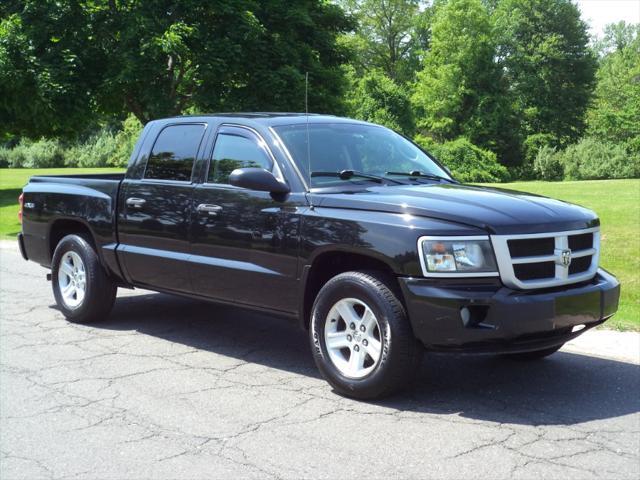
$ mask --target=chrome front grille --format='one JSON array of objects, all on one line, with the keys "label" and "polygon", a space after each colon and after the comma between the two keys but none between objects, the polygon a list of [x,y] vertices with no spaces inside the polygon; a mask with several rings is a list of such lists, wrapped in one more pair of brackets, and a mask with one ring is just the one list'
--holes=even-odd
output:
[{"label": "chrome front grille", "polygon": [[561,232],[521,235],[492,235],[491,239],[495,253],[502,282],[508,287],[522,289],[546,288],[569,284],[591,279],[596,273],[598,266],[600,246],[600,236],[599,227],[589,229]]}]

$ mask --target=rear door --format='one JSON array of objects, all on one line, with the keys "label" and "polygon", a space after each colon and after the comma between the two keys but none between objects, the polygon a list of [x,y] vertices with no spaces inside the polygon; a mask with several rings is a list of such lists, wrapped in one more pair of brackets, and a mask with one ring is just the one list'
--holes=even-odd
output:
[{"label": "rear door", "polygon": [[164,124],[156,134],[140,179],[126,179],[123,184],[120,208],[119,235],[121,244],[119,248],[125,272],[133,284],[172,291],[191,292],[191,287],[187,264],[190,249],[189,228],[191,217],[191,204],[194,185],[192,181],[193,169],[201,149],[207,126],[203,123]]},{"label": "rear door", "polygon": [[292,197],[275,199],[267,192],[256,191],[235,187],[227,182],[232,169],[246,167],[262,167],[282,178],[274,157],[263,139],[251,129],[235,126],[221,126],[217,133],[212,155],[202,183],[196,186],[193,199],[191,275],[195,293],[220,300],[270,309],[291,312],[297,308],[297,285],[296,281],[299,217],[296,204]]}]

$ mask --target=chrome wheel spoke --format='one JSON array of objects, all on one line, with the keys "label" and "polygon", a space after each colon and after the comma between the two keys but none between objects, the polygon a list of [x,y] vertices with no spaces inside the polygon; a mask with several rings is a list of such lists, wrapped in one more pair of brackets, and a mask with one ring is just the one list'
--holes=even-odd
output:
[{"label": "chrome wheel spoke", "polygon": [[381,347],[381,343],[376,339],[369,336],[367,344],[364,348],[366,352],[371,358],[374,362],[378,361],[380,357]]},{"label": "chrome wheel spoke", "polygon": [[62,300],[66,307],[73,309],[79,307],[84,300],[86,292],[86,273],[84,264],[80,256],[76,252],[70,251],[64,254],[59,264],[58,273],[58,286]]},{"label": "chrome wheel spoke", "polygon": [[75,291],[75,288],[73,284],[72,283],[68,283],[66,286],[61,289],[61,293],[66,297],[69,297],[73,295]]},{"label": "chrome wheel spoke", "polygon": [[339,302],[336,306],[338,312],[344,321],[348,327],[349,323],[360,322],[360,318],[355,311],[350,303],[346,302]]},{"label": "chrome wheel spoke", "polygon": [[326,335],[326,344],[328,349],[339,349],[347,347],[351,344],[347,337],[347,331],[341,331],[339,332],[333,332]]},{"label": "chrome wheel spoke", "polygon": [[381,355],[381,330],[375,314],[367,304],[357,298],[345,298],[338,301],[330,310],[325,320],[324,333],[324,341],[329,359],[341,374],[350,378],[362,378],[368,375],[378,366]]},{"label": "chrome wheel spoke", "polygon": [[348,363],[348,368],[352,374],[356,374],[363,369],[366,356],[365,351],[361,349],[357,351],[352,349]]},{"label": "chrome wheel spoke", "polygon": [[372,311],[367,307],[361,321],[367,332],[370,336],[371,333],[377,325],[377,321]]},{"label": "chrome wheel spoke", "polygon": [[73,276],[74,272],[73,266],[65,261],[62,261],[60,265],[60,271],[69,277]]}]

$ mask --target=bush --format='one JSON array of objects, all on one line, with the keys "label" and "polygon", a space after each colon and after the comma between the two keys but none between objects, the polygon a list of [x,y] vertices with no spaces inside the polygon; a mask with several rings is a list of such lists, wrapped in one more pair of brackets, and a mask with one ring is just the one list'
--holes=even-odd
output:
[{"label": "bush", "polygon": [[480,148],[465,138],[461,138],[440,144],[427,137],[418,136],[415,141],[435,156],[438,160],[449,168],[456,179],[465,182],[497,182],[506,181],[509,177],[507,169],[499,164],[494,153]]},{"label": "bush", "polygon": [[11,150],[3,149],[7,152],[3,154],[9,167],[16,168],[50,168],[63,166],[64,160],[64,152],[58,140],[43,138],[35,142],[24,139]]},{"label": "bush", "polygon": [[11,149],[3,147],[0,147],[0,168],[5,168],[9,166],[10,162]]},{"label": "bush", "polygon": [[569,146],[561,154],[561,160],[564,166],[565,179],[578,180],[595,179],[636,178],[640,176],[640,156],[629,151],[624,144],[618,144],[587,137],[575,144]]},{"label": "bush", "polygon": [[357,79],[355,72],[349,72],[348,76],[352,84],[351,93],[346,99],[349,116],[359,119],[380,124],[407,135],[411,135],[414,130],[414,123],[409,94],[405,88],[397,84],[383,73],[375,70]]},{"label": "bush", "polygon": [[130,115],[122,124],[123,129],[117,133],[115,137],[116,147],[111,157],[108,161],[109,164],[116,167],[126,167],[126,166],[135,146],[137,140],[142,132],[143,126],[140,122],[134,115]]},{"label": "bush", "polygon": [[564,168],[562,160],[562,154],[557,152],[556,149],[549,146],[544,146],[538,150],[538,152],[533,162],[533,169],[537,178],[549,181],[558,181],[563,179],[564,175]]},{"label": "bush", "polygon": [[114,135],[109,130],[102,130],[95,135],[91,137],[84,143],[74,145],[68,148],[65,153],[65,165],[71,167],[83,167],[87,168],[107,166],[109,159],[113,156],[117,146]]}]

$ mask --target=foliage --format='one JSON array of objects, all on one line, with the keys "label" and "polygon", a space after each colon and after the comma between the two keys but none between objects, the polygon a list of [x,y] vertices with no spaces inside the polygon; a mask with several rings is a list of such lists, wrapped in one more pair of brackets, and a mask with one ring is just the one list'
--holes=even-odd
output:
[{"label": "foliage", "polygon": [[117,167],[124,167],[126,166],[143,127],[136,117],[131,114],[122,124],[122,129],[115,135],[115,149],[111,157],[107,160],[107,164]]},{"label": "foliage", "polygon": [[489,13],[480,0],[451,0],[437,9],[432,26],[431,49],[426,53],[423,70],[418,73],[413,100],[418,120],[418,127],[439,141],[451,140],[461,136],[467,137],[474,144],[503,153],[509,144],[509,129],[503,128],[509,117],[507,106],[503,100],[505,93],[500,71],[494,60],[496,46],[492,36],[492,28]]},{"label": "foliage", "polygon": [[440,144],[427,137],[418,136],[415,141],[448,168],[456,179],[463,182],[498,182],[508,180],[508,173],[505,167],[499,164],[494,153],[480,148],[464,138],[460,138]]},{"label": "foliage", "polygon": [[621,23],[609,27],[605,38],[600,43],[600,50],[605,52],[597,74],[597,85],[595,89],[595,100],[587,116],[589,135],[613,142],[626,144],[630,150],[640,156],[640,24],[632,26]]},{"label": "foliage", "polygon": [[384,125],[406,135],[411,135],[414,130],[413,118],[409,95],[405,88],[396,84],[381,72],[373,71],[358,79],[355,78],[355,73],[351,72],[348,76],[352,83],[351,94],[346,101],[349,115],[355,118]]},{"label": "foliage", "polygon": [[39,0],[5,1],[0,7],[0,115],[4,120],[0,128],[16,135],[71,135],[83,130],[83,121],[103,115],[119,119],[132,112],[143,124],[154,118],[179,114],[189,108],[209,110],[301,110],[304,105],[305,71],[310,73],[309,105],[313,111],[340,111],[343,83],[341,66],[346,60],[345,52],[336,43],[337,36],[351,29],[352,25],[339,7],[321,0],[290,2],[285,0],[161,0],[151,2],[96,0],[80,0],[72,2],[43,2]]},{"label": "foliage", "polygon": [[420,12],[420,0],[342,0],[338,3],[356,20],[358,26],[356,32],[344,35],[341,40],[353,53],[353,65],[359,75],[375,70],[380,70],[394,82],[401,84],[412,79],[418,66],[420,50],[424,47],[428,33],[425,23],[431,12],[430,6]]},{"label": "foliage", "polygon": [[495,25],[494,33],[498,46],[498,57],[509,85],[510,103],[517,114],[518,122],[510,126],[516,129],[521,139],[541,132],[553,135],[558,145],[566,145],[577,140],[585,129],[584,115],[590,100],[596,66],[595,56],[587,47],[589,39],[586,24],[580,18],[579,10],[571,0],[501,0],[497,5],[494,15]]},{"label": "foliage", "polygon": [[564,166],[565,178],[571,180],[601,179],[614,178],[640,178],[640,155],[633,155],[628,152],[624,145],[612,143],[588,137],[577,143],[566,148],[563,152],[559,152],[560,160]]},{"label": "foliage", "polygon": [[550,181],[556,181],[564,179],[564,166],[560,156],[555,148],[545,145],[539,149],[533,163],[533,170],[539,179]]},{"label": "foliage", "polygon": [[[93,49],[71,31],[64,33],[51,31],[49,36],[39,28],[49,21],[38,8],[32,9],[29,1],[23,7],[22,2],[0,3],[0,117],[0,136],[9,133],[34,137],[67,135],[84,128],[88,118],[92,117],[90,105],[91,101],[90,84],[95,77]],[[83,28],[74,17],[73,8],[66,2],[60,2],[57,13],[70,22],[70,30]],[[83,49],[86,58],[80,62],[76,52]]]},{"label": "foliage", "polygon": [[545,180],[577,180],[619,178],[640,178],[640,155],[632,153],[622,144],[604,141],[591,137],[585,137],[575,144],[569,145],[566,149],[557,151],[552,147],[544,146],[539,150],[534,162],[534,170],[538,178]]},{"label": "foliage", "polygon": [[108,130],[104,129],[93,136],[83,143],[70,147],[65,153],[65,165],[73,167],[89,168],[104,167],[108,165],[110,159],[114,156],[117,146],[115,136]]},{"label": "foliage", "polygon": [[132,115],[122,123],[122,129],[115,134],[108,128],[103,128],[83,142],[76,142],[64,146],[59,140],[43,138],[37,141],[23,140],[13,148],[0,147],[0,166],[7,166],[15,168],[52,168],[61,166],[91,168],[110,166],[125,167],[142,128],[138,120]]},{"label": "foliage", "polygon": [[14,168],[49,168],[62,166],[64,161],[64,153],[59,140],[42,138],[36,141],[32,141],[24,139],[12,149],[6,149],[3,155],[7,160],[8,166]]}]

